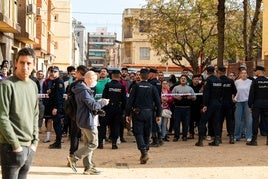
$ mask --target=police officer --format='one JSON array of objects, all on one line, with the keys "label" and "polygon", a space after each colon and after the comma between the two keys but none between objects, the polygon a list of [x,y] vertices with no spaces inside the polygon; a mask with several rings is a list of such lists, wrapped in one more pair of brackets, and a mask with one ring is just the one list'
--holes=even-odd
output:
[{"label": "police officer", "polygon": [[[257,78],[252,82],[249,94],[249,98],[248,103],[249,107],[252,111],[253,124],[252,125],[252,133],[253,135],[251,141],[246,143],[247,145],[256,146],[257,144],[257,138],[259,122],[259,117],[262,116],[264,120],[268,121],[268,79],[264,76],[265,74],[265,68],[261,66],[256,66],[255,71]],[[266,145],[268,145],[268,136],[267,138]]]},{"label": "police officer", "polygon": [[126,103],[126,90],[124,86],[119,82],[120,78],[120,71],[118,70],[113,70],[111,75],[112,79],[112,81],[106,84],[104,89],[103,91],[102,98],[110,99],[108,106],[105,106],[106,116],[106,120],[108,123],[110,127],[112,144],[112,149],[118,149],[118,147],[116,143],[119,136],[120,123]]},{"label": "police officer", "polygon": [[197,143],[194,145],[199,146],[203,146],[203,139],[205,135],[206,127],[206,123],[210,120],[212,121],[213,129],[215,136],[214,141],[210,143],[209,144],[209,145],[214,146],[219,146],[220,140],[220,125],[219,116],[221,108],[222,88],[222,83],[220,79],[214,75],[214,68],[213,66],[209,66],[208,68],[207,66],[207,74],[208,76],[205,83],[203,95],[203,102],[202,115],[199,126],[198,130],[199,134],[199,138]]},{"label": "police officer", "polygon": [[[152,123],[152,138],[153,142],[151,144],[152,147],[160,147],[158,146],[163,145],[163,141],[161,136],[161,132],[159,126],[155,120],[153,120]],[[155,86],[158,92],[160,98],[161,98],[161,94],[162,88],[161,84],[157,79],[157,70],[153,68],[151,68],[150,67],[149,72],[148,82]],[[154,116],[153,118],[155,118],[155,113]]]},{"label": "police officer", "polygon": [[222,83],[223,89],[222,101],[222,105],[220,117],[220,125],[221,135],[222,133],[222,129],[225,117],[226,119],[227,130],[229,137],[229,142],[230,144],[234,144],[234,114],[233,116],[234,107],[233,98],[236,94],[237,90],[233,80],[229,79],[226,75],[226,68],[222,66],[219,66],[218,69],[218,74],[220,79]]},{"label": "police officer", "polygon": [[49,104],[51,105],[52,109],[53,127],[56,134],[56,141],[48,147],[51,149],[59,149],[61,148],[62,130],[62,124],[61,120],[63,117],[63,108],[64,100],[63,96],[65,92],[65,89],[63,80],[60,78],[59,77],[59,69],[57,66],[53,66],[51,70],[51,71],[54,75],[55,79],[52,82],[51,92],[49,95]]},{"label": "police officer", "polygon": [[[141,69],[140,73],[142,81],[133,86],[132,88],[126,108],[126,121],[130,123],[130,114],[132,111],[133,126],[133,130],[135,138],[137,143],[137,148],[141,151],[140,163],[145,165],[149,158],[147,153],[149,149],[150,143],[149,144],[150,139],[150,135],[152,124],[152,119],[159,122],[161,118],[161,102],[160,97],[157,90],[155,86],[147,82],[148,76],[148,69]],[[155,114],[156,118],[153,118],[155,109],[156,110]]]}]

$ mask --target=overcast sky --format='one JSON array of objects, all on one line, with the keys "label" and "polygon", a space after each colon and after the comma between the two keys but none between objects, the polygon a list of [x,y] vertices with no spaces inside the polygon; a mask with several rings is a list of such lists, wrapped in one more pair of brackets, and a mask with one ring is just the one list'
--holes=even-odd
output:
[{"label": "overcast sky", "polygon": [[72,8],[72,16],[83,23],[82,24],[87,27],[87,32],[94,32],[96,29],[96,27],[108,27],[108,32],[116,32],[117,34],[117,39],[121,41],[122,21],[122,14],[125,8],[140,8],[147,3],[146,2],[145,0],[71,0]]}]

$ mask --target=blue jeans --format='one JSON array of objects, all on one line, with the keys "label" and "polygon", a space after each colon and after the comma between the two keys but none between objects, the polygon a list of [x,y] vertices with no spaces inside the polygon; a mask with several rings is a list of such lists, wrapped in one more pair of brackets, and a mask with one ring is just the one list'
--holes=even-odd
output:
[{"label": "blue jeans", "polygon": [[5,144],[0,144],[1,164],[2,174],[2,178],[4,179],[6,178],[11,179],[15,179],[19,178],[22,179],[26,179],[27,177],[27,175],[31,165],[33,157],[35,153],[30,147],[23,147],[22,146],[23,150],[22,152],[13,152],[12,149],[11,145]]},{"label": "blue jeans", "polygon": [[252,137],[252,114],[253,113],[249,112],[248,101],[244,101],[246,102],[238,102],[236,103],[235,118],[235,134],[234,132],[235,138],[236,140],[240,140],[241,138],[242,133],[244,124],[245,122],[246,134],[246,139],[251,139]]},{"label": "blue jeans", "polygon": [[190,107],[180,107],[176,106],[174,112],[174,127],[175,133],[174,138],[179,138],[180,132],[180,122],[182,122],[182,133],[183,137],[187,137],[188,129],[190,121],[190,117],[191,113]]},{"label": "blue jeans", "polygon": [[83,135],[83,138],[84,146],[76,151],[74,154],[76,158],[82,159],[83,157],[83,164],[85,168],[92,168],[93,166],[92,158],[93,154],[93,151],[97,148],[98,144],[98,131],[96,126],[93,127],[95,128],[91,130],[89,129],[81,128],[81,131]]},{"label": "blue jeans", "polygon": [[169,119],[167,118],[161,117],[161,123],[160,121],[159,127],[161,130],[161,137],[164,138],[165,138],[167,129],[167,124]]}]

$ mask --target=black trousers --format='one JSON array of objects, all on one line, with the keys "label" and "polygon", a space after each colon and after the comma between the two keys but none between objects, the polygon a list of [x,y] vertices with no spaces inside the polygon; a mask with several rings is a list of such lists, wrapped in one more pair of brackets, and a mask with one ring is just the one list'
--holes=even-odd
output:
[{"label": "black trousers", "polygon": [[79,144],[79,140],[81,137],[81,130],[77,125],[75,120],[70,120],[70,145],[69,154],[72,155],[73,155],[76,150],[78,150]]},{"label": "black trousers", "polygon": [[223,107],[221,108],[220,119],[220,132],[222,135],[222,131],[224,120],[225,119],[226,119],[226,123],[227,131],[229,135],[234,135],[234,128],[235,124],[234,115],[234,107],[232,106],[230,107]]},{"label": "black trousers", "polygon": [[258,133],[259,121],[259,120],[262,115],[262,120],[265,120],[266,122],[266,126],[267,124],[266,128],[268,128],[268,109],[266,108],[252,108],[252,119],[253,117],[252,132],[253,136],[255,136],[256,137]]},{"label": "black trousers", "polygon": [[[141,110],[139,114],[133,113],[132,121],[133,123],[133,132],[136,140],[137,146],[137,147],[141,152],[142,153],[149,150],[150,142],[150,134],[152,126],[152,123],[153,111],[143,110]],[[154,118],[153,120],[155,120]]]},{"label": "black trousers", "polygon": [[[108,107],[106,110],[106,121],[107,121],[110,128],[110,136],[112,140],[112,143],[116,143],[117,140],[119,136],[120,127],[122,120],[122,113],[123,115],[121,108],[114,106],[115,107],[111,106],[113,107]],[[121,135],[120,137],[122,137]]]},{"label": "black trousers", "polygon": [[201,114],[201,117],[199,126],[198,130],[199,132],[199,136],[205,136],[206,134],[206,125],[208,122],[210,120],[212,124],[213,130],[215,136],[220,136],[220,116],[221,106],[217,105],[209,105],[206,112]]}]

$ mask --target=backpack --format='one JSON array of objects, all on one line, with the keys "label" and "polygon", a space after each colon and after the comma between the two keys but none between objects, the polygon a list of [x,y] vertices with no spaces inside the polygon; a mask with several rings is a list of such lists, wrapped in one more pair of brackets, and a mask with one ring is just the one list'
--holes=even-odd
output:
[{"label": "backpack", "polygon": [[67,89],[69,92],[67,96],[67,98],[64,103],[64,108],[63,106],[65,114],[69,117],[74,121],[76,120],[77,104],[75,98],[75,94],[71,91],[71,87],[75,85],[75,84],[73,85],[69,85],[67,88]]}]

